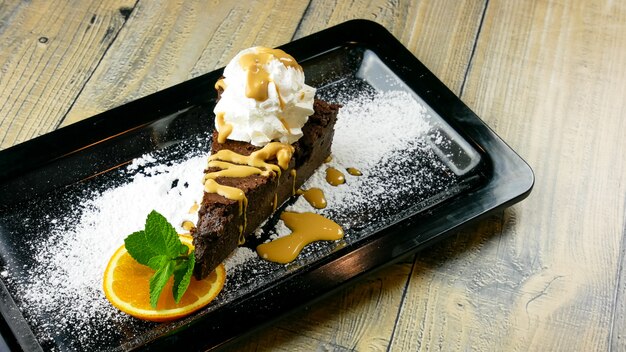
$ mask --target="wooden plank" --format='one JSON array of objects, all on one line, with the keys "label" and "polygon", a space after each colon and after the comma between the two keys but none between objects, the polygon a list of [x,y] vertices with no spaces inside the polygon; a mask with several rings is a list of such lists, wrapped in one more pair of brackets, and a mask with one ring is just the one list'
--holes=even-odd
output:
[{"label": "wooden plank", "polygon": [[[436,350],[441,351],[468,350],[472,351],[497,350],[489,347],[491,332],[496,330],[495,326],[506,323],[502,316],[495,314],[487,316],[483,313],[498,309],[489,299],[477,299],[467,294],[468,289],[481,292],[488,297],[492,295],[506,295],[513,284],[505,279],[515,272],[515,268],[506,268],[498,262],[497,256],[484,254],[497,251],[502,245],[500,235],[505,227],[510,227],[516,216],[507,210],[505,220],[498,214],[461,231],[454,237],[418,255],[407,289],[402,307],[403,314],[399,316],[391,345],[392,351],[419,350]],[[493,265],[488,269],[482,269],[486,266]],[[493,279],[501,279],[496,284]]]},{"label": "wooden plank", "polygon": [[623,228],[622,241],[620,253],[620,265],[617,272],[618,282],[615,298],[615,304],[613,311],[612,328],[610,332],[610,337],[609,341],[611,349],[617,351],[622,351],[626,350],[626,280],[625,276],[626,270],[626,240],[626,228]]},{"label": "wooden plank", "polygon": [[134,0],[111,0],[109,1],[71,1],[51,2],[47,1],[21,2],[14,1],[1,4],[0,20],[0,150],[55,129],[62,118],[75,99],[124,23],[125,19],[119,10],[133,6]]},{"label": "wooden plank", "polygon": [[310,350],[313,345],[335,351],[346,351],[385,350],[391,336],[390,329],[394,327],[399,299],[402,295],[413,263],[405,262],[387,267],[365,278],[334,295],[323,300],[302,311],[290,315],[276,324],[250,336],[229,347],[232,351],[283,350],[287,351],[302,350]]},{"label": "wooden plank", "polygon": [[617,273],[618,283],[615,298],[615,305],[613,309],[612,330],[611,328],[609,341],[611,349],[615,351],[622,351],[626,350],[626,280],[625,276],[626,264],[626,241],[624,240],[626,237],[626,227],[622,234],[622,241],[620,253],[621,260]]},{"label": "wooden plank", "polygon": [[[548,1],[517,1],[491,0],[488,7],[462,98],[529,162],[536,172],[536,188],[527,200],[505,211],[501,224],[495,219],[481,225],[460,243],[441,247],[415,267],[403,309],[417,313],[400,317],[393,350],[420,349],[453,350],[496,350],[519,351],[536,350],[591,351],[608,349],[610,342],[619,350],[624,323],[624,304],[615,305],[617,282],[625,276],[617,270],[623,260],[624,223],[626,187],[625,141],[626,51],[626,7],[624,2]],[[623,283],[617,300],[625,300]]]},{"label": "wooden plank", "polygon": [[106,55],[63,122],[66,125],[197,76],[223,66],[240,50],[255,45],[276,46],[290,41],[299,19],[306,8],[306,3],[298,1],[280,2],[219,2],[199,1],[177,2],[163,0],[159,1],[139,1],[127,24]]}]

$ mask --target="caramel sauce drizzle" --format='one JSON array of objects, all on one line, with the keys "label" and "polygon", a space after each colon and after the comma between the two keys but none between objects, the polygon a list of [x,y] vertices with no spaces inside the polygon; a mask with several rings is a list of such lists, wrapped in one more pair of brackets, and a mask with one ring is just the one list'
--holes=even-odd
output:
[{"label": "caramel sauce drizzle", "polygon": [[235,200],[239,202],[239,215],[243,214],[245,209],[247,206],[247,199],[243,191],[238,188],[222,185],[217,183],[214,179],[210,178],[205,181],[204,191],[208,193],[215,193],[226,198],[231,200]]},{"label": "caramel sauce drizzle", "polygon": [[315,213],[303,213],[283,212],[280,217],[285,222],[286,226],[292,230],[291,234],[257,246],[257,252],[261,258],[274,262],[285,264],[294,260],[305,246],[315,241],[324,240],[338,240],[344,236],[344,232],[342,228],[333,221]]},{"label": "caramel sauce drizzle", "polygon": [[223,78],[219,78],[221,79],[217,80],[214,86],[215,90],[219,90],[218,91],[221,89],[222,91],[226,89],[226,84]]},{"label": "caramel sauce drizzle", "polygon": [[[273,142],[247,156],[241,155],[228,150],[222,150],[209,157],[209,167],[221,169],[204,175],[205,192],[218,194],[228,199],[239,201],[239,215],[244,215],[244,224],[239,227],[240,234],[239,245],[245,242],[246,213],[248,201],[243,191],[237,188],[221,185],[214,179],[221,177],[244,177],[252,175],[275,176],[281,177],[281,170],[287,169],[295,149],[291,145]],[[256,247],[261,257],[274,262],[285,263],[293,261],[304,247],[309,243],[320,240],[336,240],[342,238],[344,234],[343,229],[333,221],[315,213],[299,213],[283,212],[280,217],[293,232],[289,235]],[[239,63],[246,72],[247,77],[246,88],[246,96],[257,101],[266,101],[269,95],[268,87],[271,80],[269,73],[263,67],[276,58],[286,66],[298,70],[302,70],[293,57],[280,50],[256,46],[255,51],[241,56]],[[316,208],[322,208],[327,205],[323,192],[316,187],[304,192],[304,198]],[[218,142],[223,144],[232,132],[232,125],[225,122],[223,112],[216,115],[218,130]],[[333,168],[328,168],[326,178],[329,183],[337,185],[345,182],[345,177],[341,172]],[[295,169],[290,171],[293,178],[292,194],[296,195],[296,173]],[[281,109],[285,108],[278,87],[274,84]],[[226,88],[225,82],[221,79],[214,84],[217,90]],[[285,120],[281,118],[282,123],[286,130],[291,131]],[[274,211],[277,207],[277,194],[275,194],[273,203]],[[278,165],[266,162],[275,158]],[[332,158],[329,156],[325,162],[329,162]],[[300,99],[305,98],[302,92]]]},{"label": "caramel sauce drizzle", "polygon": [[244,231],[247,224],[247,209],[248,201],[243,191],[237,188],[218,184],[213,178],[209,178],[205,180],[205,185],[204,190],[208,193],[215,193],[228,199],[237,201],[239,205],[239,216],[244,216],[244,225],[239,227],[240,235],[240,241]]},{"label": "caramel sauce drizzle", "polygon": [[291,134],[290,128],[287,122],[283,117],[279,117],[279,119],[282,125],[285,129],[288,134]]},{"label": "caramel sauce drizzle", "polygon": [[[237,164],[250,166],[267,170],[271,170],[280,176],[281,172],[281,169],[287,169],[295,148],[287,144],[276,142],[271,142],[264,146],[263,148],[252,153],[248,156],[238,154],[230,150],[223,149],[214,154],[209,157],[209,161],[224,161]],[[278,161],[278,165],[265,162],[274,158]]]},{"label": "caramel sauce drizzle", "polygon": [[[239,178],[254,175],[259,175],[269,177],[280,175],[281,169],[287,169],[294,151],[293,146],[286,144],[276,142],[269,143],[261,149],[252,153],[248,157],[229,150],[221,150],[209,157],[208,167],[213,168],[218,168],[219,170],[205,174],[204,179],[204,190],[208,193],[215,193],[228,199],[238,201],[239,205],[239,216],[244,216],[244,221],[243,225],[239,227],[240,234],[239,241],[240,246],[245,240],[243,234],[247,225],[247,209],[248,201],[243,191],[238,188],[219,184],[216,179],[220,177],[234,177]],[[277,165],[266,162],[275,158],[279,164]],[[274,206],[275,208],[277,200],[275,195]]]},{"label": "caramel sauce drizzle", "polygon": [[292,195],[295,195],[296,193],[296,181],[297,171],[294,169],[292,169],[290,173],[292,177],[293,181],[292,182]]},{"label": "caramel sauce drizzle", "polygon": [[268,97],[268,86],[271,81],[269,74],[264,68],[271,60],[277,59],[287,67],[291,67],[298,70],[302,71],[301,67],[292,56],[279,49],[274,49],[263,47],[255,47],[253,52],[242,55],[239,60],[239,64],[243,68],[247,75],[246,96],[257,101],[265,101]]},{"label": "caramel sauce drizzle", "polygon": [[328,167],[326,171],[326,181],[330,184],[334,186],[338,186],[339,185],[345,183],[345,175],[340,171],[335,168],[331,167]]},{"label": "caramel sauce drizzle", "polygon": [[285,171],[288,167],[291,159],[296,148],[288,144],[276,142],[269,143],[261,149],[250,154],[250,159],[269,160],[276,158],[278,165]]},{"label": "caramel sauce drizzle", "polygon": [[239,232],[238,245],[242,246],[245,242],[245,238],[244,233],[245,226],[246,224],[244,222],[244,225],[240,225],[239,228]]},{"label": "caramel sauce drizzle", "polygon": [[[267,100],[269,96],[268,87],[271,80],[269,73],[264,67],[272,60],[278,60],[287,67],[291,67],[302,72],[302,67],[298,64],[294,58],[280,49],[274,49],[263,47],[255,47],[252,52],[242,55],[239,60],[239,64],[246,73],[246,88],[245,93],[247,97],[260,102]],[[224,121],[224,113],[220,113],[216,116],[218,128],[218,142],[223,144],[232,132],[233,127]],[[274,84],[281,110],[285,109],[285,104],[280,94],[278,86]],[[215,84],[216,91],[220,89],[225,90],[226,86],[224,79],[219,79]],[[290,133],[289,127],[281,117],[281,120],[288,133]]]},{"label": "caramel sauce drizzle", "polygon": [[274,85],[275,89],[278,98],[279,104],[279,108],[280,106],[281,111],[285,109],[285,105],[284,101],[281,96],[280,93],[280,91],[277,85]]},{"label": "caramel sauce drizzle", "polygon": [[225,114],[223,112],[219,112],[216,117],[217,121],[218,129],[218,143],[224,143],[230,134],[232,133],[233,127],[232,125],[225,122],[224,117]]},{"label": "caramel sauce drizzle", "polygon": [[270,170],[262,170],[258,168],[245,165],[240,165],[222,161],[212,160],[208,162],[208,167],[213,167],[221,169],[218,171],[205,174],[204,178],[205,182],[208,178],[215,179],[219,177],[245,177],[253,175],[259,175],[267,177],[273,176],[275,173]]}]

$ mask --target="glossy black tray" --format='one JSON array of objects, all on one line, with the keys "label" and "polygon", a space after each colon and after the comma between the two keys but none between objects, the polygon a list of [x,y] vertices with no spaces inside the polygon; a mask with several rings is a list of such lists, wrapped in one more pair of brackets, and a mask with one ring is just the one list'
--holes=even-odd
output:
[{"label": "glossy black tray", "polygon": [[[88,348],[170,350],[175,346],[196,350],[217,348],[295,309],[322,297],[354,279],[395,260],[424,248],[457,230],[460,226],[525,198],[532,189],[534,178],[531,168],[384,28],[372,22],[356,19],[282,46],[300,62],[306,72],[308,84],[319,87],[320,94],[329,100],[341,101],[342,97],[335,93],[340,86],[345,98],[346,89],[402,90],[415,96],[435,119],[435,128],[449,143],[440,145],[435,153],[454,175],[446,181],[444,188],[429,192],[417,191],[405,195],[382,215],[381,220],[350,227],[351,239],[302,261],[298,266],[286,269],[269,266],[263,270],[281,271],[271,279],[255,283],[242,292],[230,293],[217,304],[180,321],[168,324],[136,323],[134,329],[141,332],[132,336],[116,335]],[[80,192],[81,187],[105,187],[121,175],[115,171],[147,152],[175,150],[164,154],[168,158],[176,158],[187,152],[186,141],[205,139],[213,124],[212,106],[215,102],[213,84],[221,74],[220,69],[0,152],[0,270],[14,270],[7,261],[19,259],[24,267],[31,265],[28,251],[19,248],[19,239],[45,237],[46,233],[30,233],[22,226],[26,211],[29,217],[41,216],[48,210],[61,213],[69,205],[58,204],[58,193]],[[1,280],[0,285],[0,332],[7,347],[26,350],[75,348],[71,334],[62,334],[55,341],[42,343],[25,318],[12,284]],[[194,148],[208,148],[206,141]],[[38,204],[38,210],[28,210],[32,204]]]}]

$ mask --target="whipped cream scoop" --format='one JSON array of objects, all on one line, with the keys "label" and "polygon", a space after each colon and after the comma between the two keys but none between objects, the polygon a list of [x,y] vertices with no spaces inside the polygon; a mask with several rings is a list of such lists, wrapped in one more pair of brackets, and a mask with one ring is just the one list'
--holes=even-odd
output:
[{"label": "whipped cream scoop", "polygon": [[219,135],[218,141],[222,143],[227,139],[248,142],[256,146],[263,146],[272,141],[278,141],[282,143],[293,144],[303,135],[302,128],[312,114],[315,89],[305,84],[303,70],[292,57],[281,50],[262,47],[253,47],[239,52],[224,69],[223,78],[216,83],[216,89],[223,89],[220,99],[214,109],[216,116],[215,127]]}]

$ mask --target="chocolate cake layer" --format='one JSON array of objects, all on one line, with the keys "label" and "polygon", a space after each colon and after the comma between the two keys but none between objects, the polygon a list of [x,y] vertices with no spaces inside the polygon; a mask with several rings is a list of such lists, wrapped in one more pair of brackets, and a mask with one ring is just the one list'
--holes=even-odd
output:
[{"label": "chocolate cake layer", "polygon": [[[329,155],[339,106],[316,99],[314,103],[314,112],[303,128],[303,136],[293,145],[295,150],[287,170],[282,170],[280,176],[268,177],[257,175],[239,178],[227,177],[217,177],[216,182],[222,185],[240,188],[249,202],[244,214],[240,214],[240,205],[238,201],[229,199],[214,193],[205,193],[199,210],[199,219],[196,227],[192,232],[196,256],[195,277],[204,278],[238,246],[240,235],[247,236],[269,217],[276,208],[290,197],[304,183]],[[245,142],[227,140],[224,144],[217,142],[217,131],[213,132],[212,153],[227,149],[243,155],[248,155],[261,148]],[[206,169],[205,173],[216,171],[216,169]],[[295,170],[295,181],[292,170]]]}]

